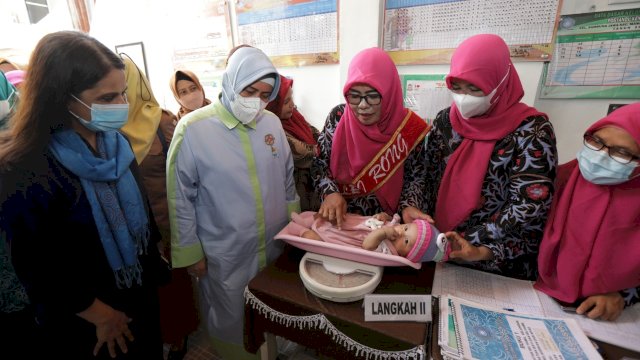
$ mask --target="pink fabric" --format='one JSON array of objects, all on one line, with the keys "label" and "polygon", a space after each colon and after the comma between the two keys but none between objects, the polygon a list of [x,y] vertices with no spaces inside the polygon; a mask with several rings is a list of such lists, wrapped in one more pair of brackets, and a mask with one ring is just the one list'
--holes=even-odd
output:
[{"label": "pink fabric", "polygon": [[449,114],[453,129],[464,138],[462,142],[449,159],[439,188],[435,215],[436,227],[442,231],[450,231],[467,218],[472,211],[478,207],[481,188],[495,143],[514,131],[526,118],[535,115],[547,116],[520,101],[525,93],[516,70],[511,61],[508,47],[502,38],[496,35],[480,34],[471,37],[461,43],[452,55],[450,71],[446,78],[447,85],[450,90],[453,79],[465,80],[480,88],[486,95],[490,93],[500,84],[492,100],[492,106],[485,115],[464,120],[453,102]]},{"label": "pink fabric", "polygon": [[7,79],[12,85],[16,86],[23,82],[25,80],[26,72],[27,71],[21,70],[13,70],[5,73],[5,75]]},{"label": "pink fabric", "polygon": [[[377,90],[382,96],[380,121],[375,124],[367,126],[360,123],[348,103],[334,134],[331,152],[330,167],[333,178],[339,183],[348,184],[374,159],[376,154],[387,144],[409,111],[404,107],[400,79],[395,65],[389,56],[382,50],[378,48],[370,48],[360,52],[354,57],[349,66],[347,81],[342,91],[345,95],[353,85],[368,85]],[[384,185],[376,191],[376,196],[387,213],[396,213],[402,188],[404,172],[404,167],[400,166]]]},{"label": "pink fabric", "polygon": [[[592,184],[582,177],[576,160],[560,167],[571,171],[565,187],[557,190],[541,244],[538,258],[539,268],[539,277],[535,287],[553,297],[566,302],[572,302],[589,296],[622,290],[640,285],[640,206],[640,177],[618,185],[609,186]],[[624,129],[640,144],[640,102],[620,108],[591,126],[587,131],[594,132],[602,127],[613,126]]]},{"label": "pink fabric", "polygon": [[[329,222],[319,217],[314,219],[315,212],[306,211],[299,214],[292,213],[292,221],[301,226],[298,236],[302,235],[305,230],[312,229],[326,242],[359,248],[362,248],[362,244],[365,237],[372,231],[368,226],[364,225],[365,221],[371,218],[370,216],[363,216],[355,214],[347,214],[345,220],[342,224],[341,229],[338,229]],[[387,240],[384,240],[393,255],[398,255],[394,245]],[[389,222],[383,226],[390,226]]]}]

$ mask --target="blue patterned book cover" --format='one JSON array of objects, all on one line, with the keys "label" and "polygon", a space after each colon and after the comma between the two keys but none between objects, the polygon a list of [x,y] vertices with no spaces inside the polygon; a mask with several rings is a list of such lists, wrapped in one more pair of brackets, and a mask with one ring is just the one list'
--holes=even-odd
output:
[{"label": "blue patterned book cover", "polygon": [[464,359],[561,359],[574,360],[600,359],[601,357],[577,323],[571,319],[557,319],[488,308],[478,304],[457,298],[452,298],[458,340]]}]

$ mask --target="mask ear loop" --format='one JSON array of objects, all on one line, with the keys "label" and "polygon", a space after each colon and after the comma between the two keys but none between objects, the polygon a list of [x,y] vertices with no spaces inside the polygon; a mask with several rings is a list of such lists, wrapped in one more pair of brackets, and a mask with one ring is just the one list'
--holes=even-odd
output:
[{"label": "mask ear loop", "polygon": [[[151,100],[151,91],[150,91],[145,78],[137,65],[129,55],[125,53],[120,53],[118,54],[121,58],[124,56],[126,56],[136,68],[137,71],[139,76],[140,81],[138,82],[140,83],[139,87],[141,99],[144,101],[148,101]],[[145,93],[143,90],[143,85],[145,89],[148,97],[149,98],[145,98]]]}]

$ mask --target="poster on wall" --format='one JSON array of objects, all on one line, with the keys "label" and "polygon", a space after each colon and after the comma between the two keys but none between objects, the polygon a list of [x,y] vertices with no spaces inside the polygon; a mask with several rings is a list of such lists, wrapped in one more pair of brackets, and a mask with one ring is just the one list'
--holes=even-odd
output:
[{"label": "poster on wall", "polygon": [[438,112],[450,106],[452,102],[451,92],[447,88],[445,81],[446,74],[431,74],[427,75],[422,74],[418,75],[401,75],[404,102],[406,107],[413,111],[430,124],[433,122]]},{"label": "poster on wall", "polygon": [[337,0],[241,0],[236,3],[235,8],[237,24],[238,43],[251,45],[261,49],[270,57],[275,66],[297,66],[338,63],[338,23]]},{"label": "poster on wall", "polygon": [[442,64],[449,63],[451,54],[462,41],[474,34],[487,33],[500,35],[509,46],[514,61],[549,61],[553,51],[553,38],[560,12],[562,0],[526,0],[526,7],[521,0],[503,0],[497,1],[475,0],[386,0],[384,10],[383,46],[397,65],[424,64]]},{"label": "poster on wall", "polygon": [[553,60],[544,69],[540,98],[640,98],[640,8],[569,15],[563,15],[560,19]]},{"label": "poster on wall", "polygon": [[230,15],[227,5],[217,0],[182,0],[171,9],[173,16],[171,33],[174,39],[166,39],[173,43],[173,56],[172,60],[174,69],[186,69],[195,73],[198,77],[205,90],[207,96],[211,98],[219,93],[221,86],[221,75],[226,65],[226,60],[228,53],[232,46]]}]

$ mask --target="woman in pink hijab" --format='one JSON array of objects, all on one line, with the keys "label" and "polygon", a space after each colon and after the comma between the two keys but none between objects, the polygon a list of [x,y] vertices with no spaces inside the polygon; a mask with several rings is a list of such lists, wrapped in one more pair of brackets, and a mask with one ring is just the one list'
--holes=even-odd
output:
[{"label": "woman in pink hijab", "polygon": [[404,107],[400,79],[394,63],[384,51],[378,48],[369,48],[358,53],[349,64],[348,76],[343,92],[347,105],[339,105],[330,112],[318,141],[320,151],[312,166],[312,177],[322,200],[318,215],[324,219],[334,222],[340,227],[348,212],[368,216],[384,212],[390,215],[401,214],[405,224],[417,218],[430,218],[421,212],[425,177],[424,158],[424,139],[429,127],[424,120],[408,109]]},{"label": "woman in pink hijab", "polygon": [[639,301],[640,287],[640,186],[640,103],[634,103],[620,108],[591,126],[584,134],[584,145],[574,160],[560,167],[558,188],[540,246],[539,263],[539,278],[535,285],[536,288],[563,302],[576,303],[577,313],[605,320],[615,320],[626,306]]},{"label": "woman in pink hijab", "polygon": [[426,153],[427,174],[426,197],[427,213],[434,215],[436,227],[447,234],[452,244],[451,259],[465,263],[473,267],[507,276],[534,280],[537,276],[537,253],[552,195],[557,161],[556,141],[553,129],[546,115],[521,102],[524,91],[516,70],[510,59],[510,52],[504,40],[497,35],[481,34],[469,38],[462,42],[452,56],[450,72],[445,80],[454,100],[451,106],[437,114],[428,142]]}]

